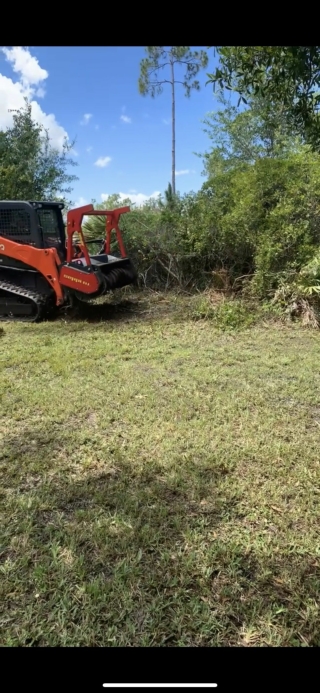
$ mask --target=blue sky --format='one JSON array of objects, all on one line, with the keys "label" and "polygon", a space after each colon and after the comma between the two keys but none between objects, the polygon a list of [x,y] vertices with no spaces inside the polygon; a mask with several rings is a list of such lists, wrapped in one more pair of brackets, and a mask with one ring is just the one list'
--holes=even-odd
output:
[{"label": "blue sky", "polygon": [[[61,143],[64,134],[76,139],[75,149],[78,166],[74,171],[79,177],[72,194],[75,202],[90,202],[93,197],[100,203],[104,194],[120,193],[138,201],[166,188],[171,176],[171,110],[170,87],[166,85],[163,94],[155,99],[140,96],[138,89],[139,63],[145,55],[144,47],[36,47],[22,48],[3,48],[0,57],[0,128],[9,125],[11,116],[8,109],[19,107],[25,94],[32,100],[34,117],[49,127],[53,142]],[[208,111],[215,110],[217,105],[210,85],[205,86],[206,71],[200,73],[201,91],[193,92],[189,100],[184,95],[182,87],[177,86],[176,103],[176,155],[177,189],[182,193],[200,188],[204,181],[201,175],[202,163],[192,152],[203,152],[209,145],[209,140],[202,130],[201,120]],[[216,62],[210,50],[208,72]]]}]

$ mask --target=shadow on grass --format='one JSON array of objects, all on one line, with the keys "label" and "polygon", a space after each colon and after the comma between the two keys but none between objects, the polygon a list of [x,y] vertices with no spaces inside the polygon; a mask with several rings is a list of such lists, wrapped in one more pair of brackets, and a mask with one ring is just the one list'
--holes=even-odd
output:
[{"label": "shadow on grass", "polygon": [[217,464],[183,462],[176,478],[152,460],[146,466],[118,454],[106,460],[104,469],[78,465],[77,470],[66,462],[57,468],[60,452],[77,443],[67,432],[33,430],[20,436],[10,436],[4,442],[0,455],[3,464],[2,483],[4,553],[1,560],[15,567],[2,580],[2,597],[7,604],[6,642],[16,645],[64,645],[102,646],[107,644],[144,646],[282,645],[320,645],[320,633],[317,603],[319,592],[319,567],[314,557],[292,553],[282,554],[249,549],[241,537],[236,542],[228,537],[228,528],[238,516],[238,496],[232,485],[232,472]]},{"label": "shadow on grass", "polygon": [[104,298],[95,303],[77,301],[75,308],[58,311],[48,319],[49,323],[59,320],[63,320],[69,322],[76,322],[83,321],[89,323],[98,323],[103,322],[107,323],[116,322],[128,322],[134,320],[152,321],[169,317],[175,321],[184,322],[190,319],[190,296],[180,296],[175,294],[171,294],[151,292],[146,290],[146,292],[132,293],[127,296],[123,294],[109,298]]},{"label": "shadow on grass", "polygon": [[[190,297],[162,294],[157,294],[146,291],[138,294],[132,294],[128,297],[122,296],[111,299],[103,299],[99,302],[78,302],[74,308],[59,309],[50,314],[41,325],[41,331],[47,324],[50,330],[53,323],[76,324],[82,323],[93,324],[103,323],[107,325],[115,322],[124,324],[135,321],[151,322],[170,319],[171,322],[181,323],[188,322],[193,318],[193,311],[190,305]],[[0,336],[5,334],[5,330],[0,327]]]},{"label": "shadow on grass", "polygon": [[113,302],[90,303],[80,302],[76,305],[76,308],[69,311],[62,311],[55,314],[50,320],[50,322],[61,319],[72,322],[83,321],[90,323],[125,321],[134,319],[145,310],[147,305],[145,301],[140,301],[129,299],[121,299]]}]

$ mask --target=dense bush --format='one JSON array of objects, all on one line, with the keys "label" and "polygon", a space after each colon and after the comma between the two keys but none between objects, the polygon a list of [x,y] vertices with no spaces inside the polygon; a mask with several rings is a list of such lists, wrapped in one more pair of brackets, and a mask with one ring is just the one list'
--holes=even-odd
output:
[{"label": "dense bush", "polygon": [[[202,156],[206,181],[199,192],[173,196],[169,190],[163,199],[149,201],[141,208],[132,208],[132,212],[122,218],[121,225],[128,251],[139,271],[141,285],[159,288],[181,287],[202,289],[211,285],[226,293],[245,289],[245,293],[261,300],[272,297],[280,286],[288,285],[288,278],[295,276],[314,256],[320,245],[320,157],[300,140],[288,133],[282,111],[260,100],[253,102],[246,111],[241,112],[225,103],[223,110],[208,115],[205,121],[206,131],[213,144],[212,148]],[[91,237],[104,235],[104,219],[95,217],[86,224],[86,232]],[[102,206],[111,208],[125,204],[115,194]]]},{"label": "dense bush", "polygon": [[[306,147],[284,159],[260,158],[254,163],[218,173],[207,182],[199,193],[192,193],[176,198],[174,207],[168,209],[161,200],[151,202],[122,217],[121,224],[128,253],[138,268],[141,285],[160,288],[177,286],[203,288],[211,283],[222,289],[241,288],[246,277],[251,277],[251,291],[261,298],[273,296],[280,282],[288,273],[299,271],[313,256],[320,245],[320,159]],[[104,232],[104,217],[89,219],[85,227],[88,237],[102,237]],[[114,196],[102,206],[109,208],[125,204]],[[221,270],[227,271],[229,282],[224,284],[221,280]]]}]

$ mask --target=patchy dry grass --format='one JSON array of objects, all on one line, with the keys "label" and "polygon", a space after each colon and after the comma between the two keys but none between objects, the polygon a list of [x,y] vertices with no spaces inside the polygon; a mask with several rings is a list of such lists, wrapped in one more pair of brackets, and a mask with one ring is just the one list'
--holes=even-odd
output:
[{"label": "patchy dry grass", "polygon": [[[5,325],[0,347],[1,523],[1,644],[12,646],[117,646],[121,645],[204,646],[319,646],[320,543],[319,518],[320,496],[319,460],[320,413],[319,334],[296,327],[257,327],[236,334],[220,333],[208,322],[192,322],[182,299],[157,298],[95,309],[91,322],[62,320],[38,325]],[[96,323],[99,313],[108,319]]]}]

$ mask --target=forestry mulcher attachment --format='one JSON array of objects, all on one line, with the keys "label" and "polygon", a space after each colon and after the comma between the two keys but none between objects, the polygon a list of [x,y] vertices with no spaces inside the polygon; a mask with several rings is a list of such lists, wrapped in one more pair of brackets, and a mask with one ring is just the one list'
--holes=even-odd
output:
[{"label": "forestry mulcher attachment", "polygon": [[[16,320],[34,322],[44,319],[56,308],[72,306],[77,301],[90,301],[118,288],[135,283],[137,276],[135,270],[126,254],[119,226],[120,215],[131,211],[129,206],[110,211],[104,210],[95,210],[91,204],[74,209],[67,213],[67,235],[62,214],[63,204],[52,202],[14,201],[0,201],[0,321]],[[82,230],[83,218],[90,215],[105,216],[106,222],[106,231],[105,238],[86,242]],[[111,231],[115,231],[121,257],[111,256]],[[100,244],[100,249],[97,255],[90,255],[87,246],[91,243]],[[73,238],[76,233],[79,239]]]}]

